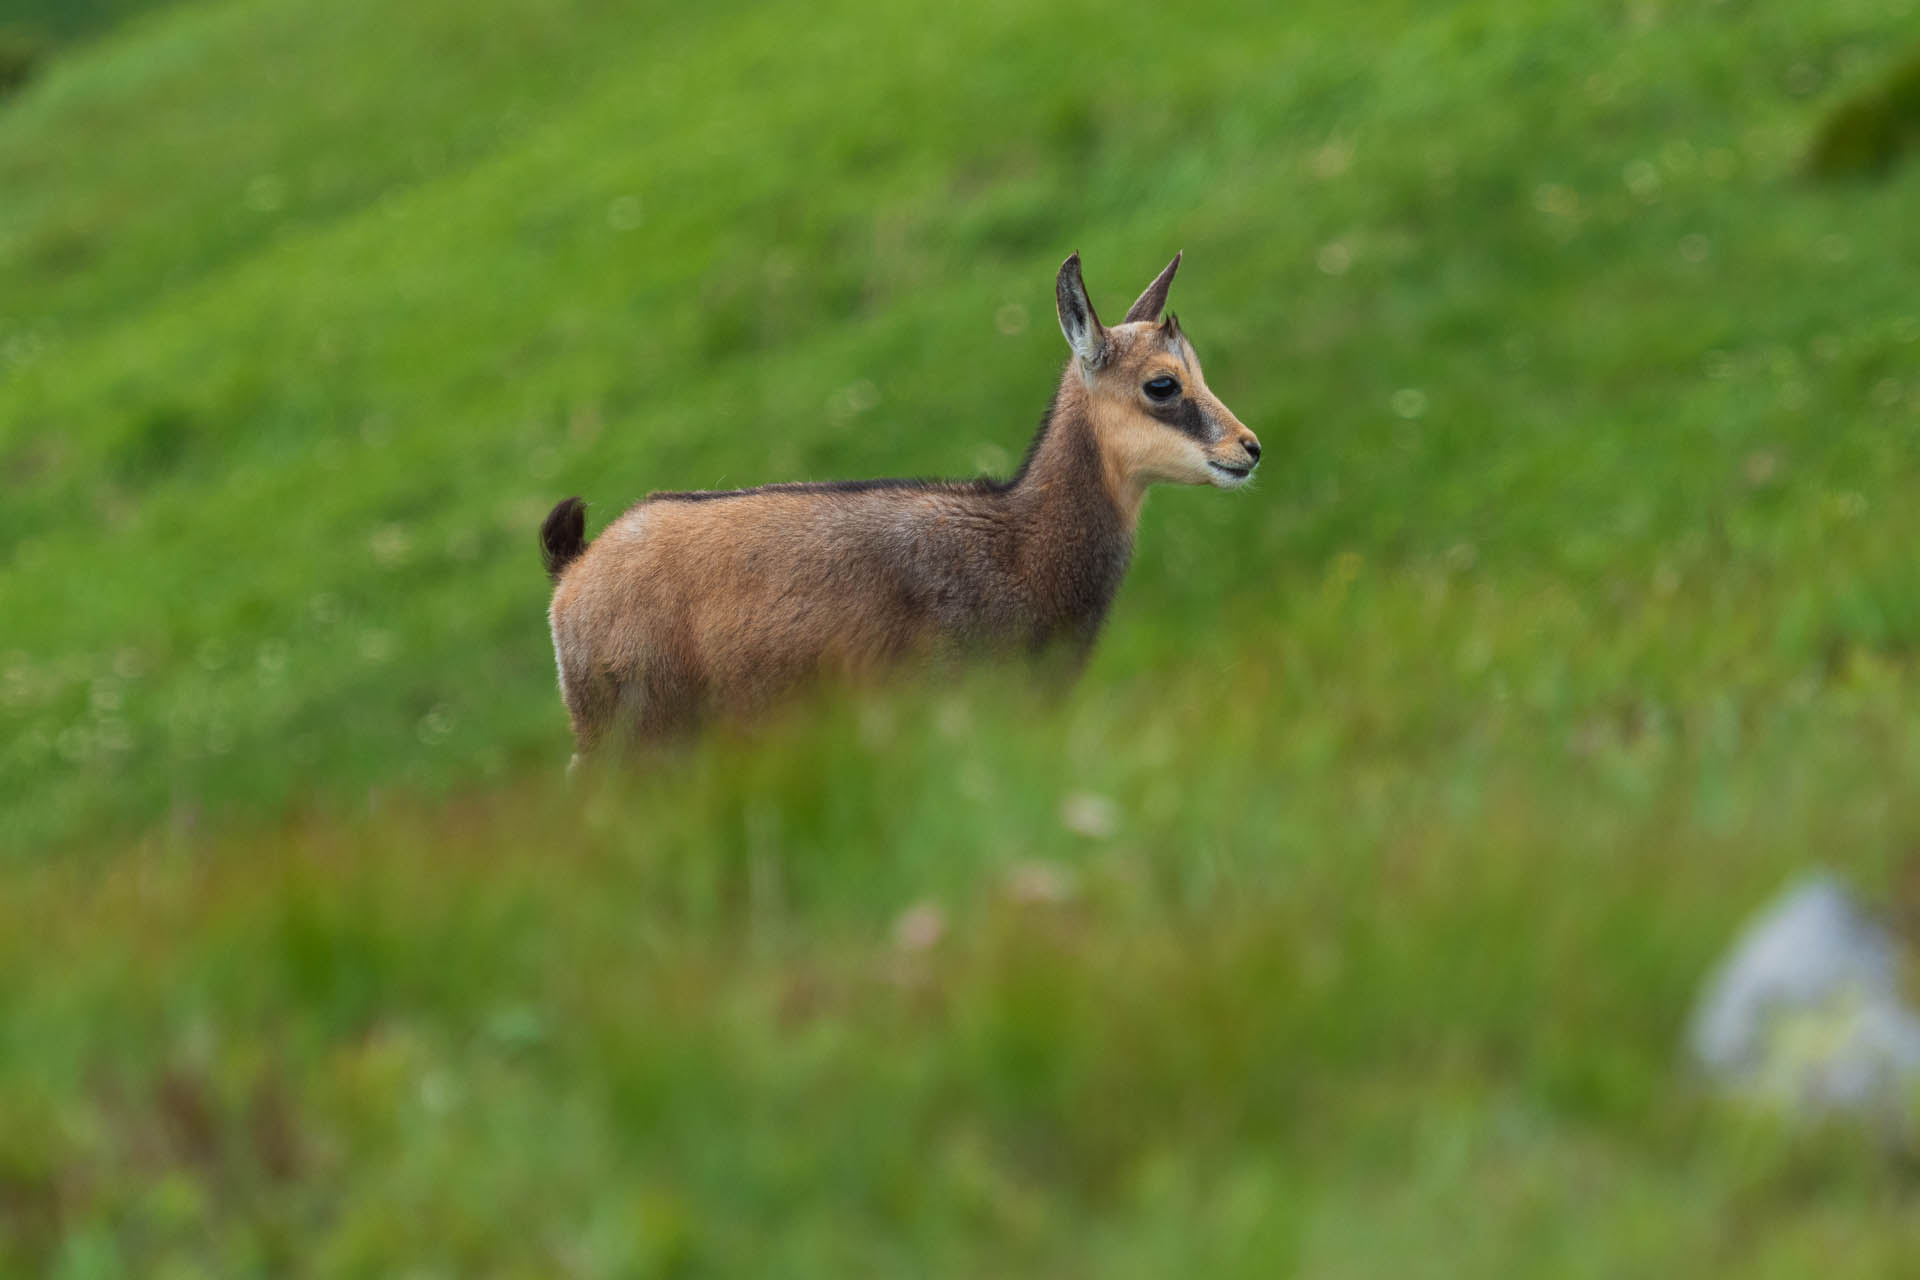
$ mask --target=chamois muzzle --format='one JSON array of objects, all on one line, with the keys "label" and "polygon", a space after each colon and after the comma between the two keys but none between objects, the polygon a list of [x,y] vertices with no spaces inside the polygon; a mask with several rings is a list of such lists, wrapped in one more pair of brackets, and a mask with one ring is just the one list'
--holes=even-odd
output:
[{"label": "chamois muzzle", "polygon": [[1248,481],[1261,456],[1261,447],[1257,439],[1249,432],[1236,440],[1245,459],[1244,464],[1236,459],[1208,458],[1208,465],[1213,473],[1213,483],[1220,488],[1235,488]]}]

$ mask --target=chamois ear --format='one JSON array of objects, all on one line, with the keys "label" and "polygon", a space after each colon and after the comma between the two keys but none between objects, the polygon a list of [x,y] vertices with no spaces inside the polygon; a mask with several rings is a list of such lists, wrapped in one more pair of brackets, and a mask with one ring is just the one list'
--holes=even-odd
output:
[{"label": "chamois ear", "polygon": [[1108,349],[1107,331],[1101,324],[1087,295],[1081,272],[1079,256],[1077,252],[1067,258],[1060,268],[1056,283],[1056,297],[1059,321],[1064,335],[1078,358],[1089,368],[1097,368],[1105,359]]},{"label": "chamois ear", "polygon": [[1177,252],[1168,265],[1131,306],[1123,321],[1129,323],[1154,320],[1159,316],[1165,304],[1169,288],[1182,257],[1182,252]]}]

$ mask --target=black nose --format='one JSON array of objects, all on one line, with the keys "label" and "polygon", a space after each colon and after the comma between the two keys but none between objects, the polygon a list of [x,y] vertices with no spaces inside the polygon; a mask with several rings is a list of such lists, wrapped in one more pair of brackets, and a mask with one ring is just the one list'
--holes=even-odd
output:
[{"label": "black nose", "polygon": [[1257,463],[1261,455],[1261,447],[1257,440],[1249,440],[1243,442],[1243,447],[1251,459]]}]

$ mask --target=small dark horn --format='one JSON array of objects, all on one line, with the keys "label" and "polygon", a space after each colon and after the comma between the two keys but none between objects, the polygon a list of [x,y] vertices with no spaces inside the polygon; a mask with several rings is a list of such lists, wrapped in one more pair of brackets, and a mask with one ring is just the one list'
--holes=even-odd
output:
[{"label": "small dark horn", "polygon": [[1124,323],[1155,320],[1164,306],[1170,285],[1183,255],[1183,251],[1177,253],[1166,267],[1132,305],[1125,317]]}]

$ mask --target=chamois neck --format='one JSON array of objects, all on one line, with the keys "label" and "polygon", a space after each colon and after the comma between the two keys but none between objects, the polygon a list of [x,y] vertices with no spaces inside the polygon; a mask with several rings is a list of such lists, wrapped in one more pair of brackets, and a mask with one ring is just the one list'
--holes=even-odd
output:
[{"label": "chamois neck", "polygon": [[1020,468],[1008,486],[1009,495],[1022,513],[1036,520],[1067,518],[1085,525],[1089,520],[1103,532],[1115,532],[1129,541],[1136,527],[1145,490],[1118,475],[1103,454],[1092,416],[1092,404],[1084,383],[1070,362],[1048,412]]},{"label": "chamois neck", "polygon": [[1137,504],[1129,508],[1117,501],[1106,473],[1084,386],[1070,369],[1017,475],[1001,491],[1012,539],[1013,566],[1032,617],[1032,639],[1038,644],[1070,638],[1084,655],[1113,601],[1130,559]]}]

